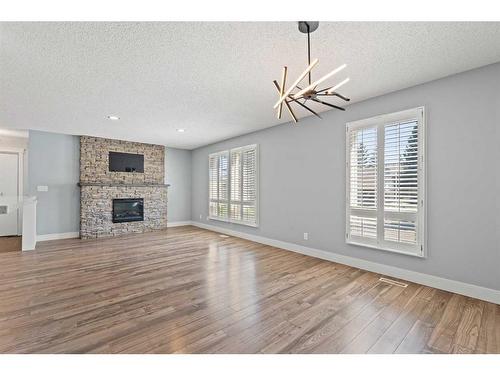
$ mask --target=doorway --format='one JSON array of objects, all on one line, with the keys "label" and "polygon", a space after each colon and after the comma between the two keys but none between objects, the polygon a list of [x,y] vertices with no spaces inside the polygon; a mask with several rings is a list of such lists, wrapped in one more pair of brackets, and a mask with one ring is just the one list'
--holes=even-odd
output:
[{"label": "doorway", "polygon": [[22,193],[22,153],[16,150],[4,150],[0,149],[0,237],[11,236],[16,236],[20,235],[20,215],[18,207]]}]

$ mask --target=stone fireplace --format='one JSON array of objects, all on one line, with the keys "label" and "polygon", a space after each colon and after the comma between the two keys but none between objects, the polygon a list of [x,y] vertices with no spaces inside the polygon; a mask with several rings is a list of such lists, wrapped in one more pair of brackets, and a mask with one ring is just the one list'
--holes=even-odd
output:
[{"label": "stone fireplace", "polygon": [[[115,236],[130,233],[139,233],[163,229],[167,227],[167,186],[164,182],[164,164],[165,150],[163,146],[83,136],[80,139],[80,200],[81,204],[80,217],[80,237],[84,239]],[[109,152],[115,152],[144,155],[144,172],[115,172],[109,170]]]}]

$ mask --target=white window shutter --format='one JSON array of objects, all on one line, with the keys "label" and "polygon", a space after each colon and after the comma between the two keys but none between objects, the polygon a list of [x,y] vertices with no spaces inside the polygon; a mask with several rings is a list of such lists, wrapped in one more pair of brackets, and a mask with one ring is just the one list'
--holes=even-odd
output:
[{"label": "white window shutter", "polygon": [[412,244],[417,244],[417,222],[419,186],[418,177],[419,169],[418,160],[419,156],[418,127],[418,120],[413,120],[385,125],[384,148],[384,241]]},{"label": "white window shutter", "polygon": [[419,256],[424,256],[424,232],[425,224],[424,201],[425,185],[424,162],[424,108],[414,109],[354,122],[347,124],[346,180],[346,242]]},{"label": "white window shutter", "polygon": [[242,198],[243,202],[242,211],[242,221],[252,225],[257,225],[257,152],[257,146],[253,146],[242,150]]},{"label": "white window shutter", "polygon": [[209,155],[209,217],[213,219],[228,221],[236,223],[257,226],[258,222],[258,149],[257,145],[250,145]]},{"label": "white window shutter", "polygon": [[377,167],[378,159],[377,136],[377,128],[374,126],[370,126],[353,130],[348,134],[349,150],[349,185],[348,189],[349,201],[348,211],[349,229],[348,236],[352,238],[363,238],[367,241],[375,240],[377,236],[377,202],[378,198],[377,187],[377,178],[378,174]]},{"label": "white window shutter", "polygon": [[210,155],[209,158],[209,217],[218,217],[218,212],[217,208],[218,206],[218,155]]},{"label": "white window shutter", "polygon": [[228,218],[229,208],[229,153],[226,151],[209,155],[209,217],[213,218],[226,219]]},{"label": "white window shutter", "polygon": [[350,189],[351,207],[361,209],[372,210],[377,208],[377,127],[369,127],[351,132],[350,137],[350,163],[351,167],[350,184]]},{"label": "white window shutter", "polygon": [[219,175],[218,180],[219,199],[218,210],[218,217],[223,218],[223,219],[228,218],[229,204],[229,156],[227,152],[223,152],[219,157],[218,174]]},{"label": "white window shutter", "polygon": [[241,150],[235,150],[231,152],[231,198],[230,219],[234,221],[242,221],[242,158],[242,154]]}]

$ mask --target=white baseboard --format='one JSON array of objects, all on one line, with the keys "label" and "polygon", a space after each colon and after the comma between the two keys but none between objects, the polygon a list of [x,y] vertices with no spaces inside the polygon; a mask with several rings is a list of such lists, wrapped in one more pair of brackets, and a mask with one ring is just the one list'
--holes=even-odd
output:
[{"label": "white baseboard", "polygon": [[[37,242],[62,239],[75,238],[79,238],[79,232],[67,232],[65,233],[55,233],[49,234],[37,235]],[[177,222],[167,222],[167,227],[174,227],[192,225],[192,221],[181,221]]]},{"label": "white baseboard", "polygon": [[53,240],[62,239],[75,238],[79,238],[79,232],[66,232],[64,233],[56,233],[39,235],[38,234],[36,238],[38,243],[39,242]]},{"label": "white baseboard", "polygon": [[393,277],[451,292],[491,302],[496,304],[500,304],[500,290],[496,290],[488,288],[417,272],[373,262],[300,245],[236,231],[193,221],[191,225],[205,229],[237,237],[306,255],[334,262]]},{"label": "white baseboard", "polygon": [[187,221],[169,222],[167,220],[167,228],[171,227],[175,227],[182,226],[192,225],[192,223],[191,221]]}]

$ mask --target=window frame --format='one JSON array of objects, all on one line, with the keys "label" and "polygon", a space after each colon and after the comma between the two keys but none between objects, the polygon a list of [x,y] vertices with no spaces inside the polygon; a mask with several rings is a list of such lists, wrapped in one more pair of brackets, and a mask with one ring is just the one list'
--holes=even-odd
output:
[{"label": "window frame", "polygon": [[[209,154],[208,159],[208,219],[218,221],[231,223],[253,227],[259,227],[259,214],[260,210],[259,203],[259,192],[260,188],[259,181],[260,160],[259,146],[257,143],[224,150]],[[255,197],[255,207],[256,213],[255,224],[247,221],[231,219],[231,206],[232,202],[236,202],[233,204],[241,204],[242,210],[244,204],[242,191],[243,189],[243,180],[242,176],[243,170],[243,153],[248,150],[255,150],[256,159],[255,188],[256,186]],[[228,217],[224,218],[217,216],[212,216],[210,213],[210,203],[214,201],[210,198],[210,161],[212,157],[217,157],[226,154],[228,157],[228,187],[227,191]],[[240,171],[241,187],[240,196],[241,194],[241,201],[237,202],[232,200],[232,181],[231,177],[232,173],[231,161],[233,152],[241,152],[241,164],[242,170]],[[217,202],[226,202],[218,200]]]},{"label": "window frame", "polygon": [[[426,222],[426,157],[426,125],[425,106],[414,108],[376,116],[346,123],[346,142],[345,163],[346,167],[345,182],[346,189],[345,232],[346,243],[354,245],[423,258],[428,257]],[[389,216],[401,219],[406,213],[396,213],[384,212],[384,174],[385,126],[395,122],[401,122],[416,118],[418,122],[418,207],[415,217],[417,221],[416,236],[416,245],[388,241],[383,238],[384,220]],[[377,239],[370,239],[350,236],[350,215],[360,211],[364,216],[367,210],[350,208],[350,171],[350,139],[351,131],[371,127],[376,127],[377,137],[377,207],[369,216],[377,218]]]}]

